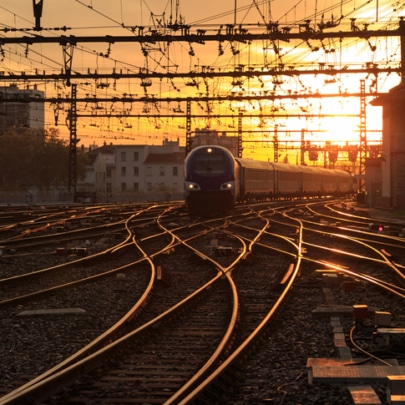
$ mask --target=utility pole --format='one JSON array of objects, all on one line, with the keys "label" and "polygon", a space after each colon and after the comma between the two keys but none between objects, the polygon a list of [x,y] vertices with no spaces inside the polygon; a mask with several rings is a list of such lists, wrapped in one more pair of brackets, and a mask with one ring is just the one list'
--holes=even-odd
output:
[{"label": "utility pole", "polygon": [[186,106],[186,155],[190,152],[192,148],[191,129],[191,101],[187,99]]},{"label": "utility pole", "polygon": [[366,191],[364,190],[365,186],[365,163],[367,152],[367,141],[366,118],[366,108],[365,85],[365,79],[360,80],[360,94],[361,92],[360,100],[360,128],[359,159],[359,175],[358,190],[360,193]]},{"label": "utility pole", "polygon": [[279,125],[275,124],[274,129],[274,162],[277,163],[278,163],[279,153],[279,143],[278,130],[278,126]]},{"label": "utility pole", "polygon": [[404,84],[405,78],[405,22],[404,17],[401,17],[399,21],[400,40],[401,58],[401,84]]},{"label": "utility pole", "polygon": [[76,108],[77,88],[76,84],[72,84],[71,91],[71,107],[68,114],[68,122],[70,134],[69,153],[69,167],[68,188],[69,192],[73,192],[73,198],[76,202],[77,182],[77,122],[77,112]]},{"label": "utility pole", "polygon": [[238,147],[237,154],[239,158],[242,158],[243,150],[242,141],[243,143],[243,127],[242,123],[243,113],[240,111],[239,110],[238,117],[238,130],[237,137]]},{"label": "utility pole", "polygon": [[43,0],[33,0],[33,8],[35,20],[35,25],[34,30],[37,31],[41,31],[42,29],[40,22],[42,15]]},{"label": "utility pole", "polygon": [[304,165],[305,163],[305,130],[303,127],[301,130],[301,139],[300,156],[300,165]]}]

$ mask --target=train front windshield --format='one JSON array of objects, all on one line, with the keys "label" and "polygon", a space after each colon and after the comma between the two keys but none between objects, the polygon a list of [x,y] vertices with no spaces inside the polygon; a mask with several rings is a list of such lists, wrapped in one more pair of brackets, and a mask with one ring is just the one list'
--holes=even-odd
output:
[{"label": "train front windshield", "polygon": [[226,163],[224,159],[224,154],[221,152],[216,154],[214,151],[210,153],[202,153],[198,154],[195,158],[195,165],[194,170],[195,174],[201,175],[205,177],[214,177],[223,174],[227,170]]}]

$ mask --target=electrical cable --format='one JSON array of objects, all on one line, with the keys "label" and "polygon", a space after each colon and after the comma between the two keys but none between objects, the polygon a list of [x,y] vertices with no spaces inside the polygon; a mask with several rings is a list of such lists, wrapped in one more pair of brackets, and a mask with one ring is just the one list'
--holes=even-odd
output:
[{"label": "electrical cable", "polygon": [[358,350],[367,356],[373,359],[378,361],[387,366],[391,366],[393,365],[380,358],[365,350],[358,345],[356,343],[354,340],[354,332],[357,326],[356,322],[352,327],[350,331],[350,340],[353,346]]}]

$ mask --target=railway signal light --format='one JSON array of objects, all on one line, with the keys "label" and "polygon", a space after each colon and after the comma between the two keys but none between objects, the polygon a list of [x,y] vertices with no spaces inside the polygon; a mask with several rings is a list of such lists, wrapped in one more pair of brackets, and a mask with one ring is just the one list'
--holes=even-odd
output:
[{"label": "railway signal light", "polygon": [[370,224],[369,225],[369,231],[374,232],[383,233],[385,229],[385,226],[382,224],[378,224],[372,223]]}]

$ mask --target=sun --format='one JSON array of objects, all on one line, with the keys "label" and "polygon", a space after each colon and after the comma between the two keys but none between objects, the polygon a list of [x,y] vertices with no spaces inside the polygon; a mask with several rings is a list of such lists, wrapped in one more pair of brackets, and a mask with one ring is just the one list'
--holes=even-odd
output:
[{"label": "sun", "polygon": [[351,144],[360,144],[361,129],[363,129],[368,141],[374,143],[381,142],[382,132],[382,108],[376,107],[366,104],[365,111],[365,124],[363,128],[360,113],[360,104],[358,99],[350,98],[344,98],[340,100],[323,100],[323,110],[325,117],[321,118],[321,125],[325,131],[322,136],[324,140],[338,145]]}]

